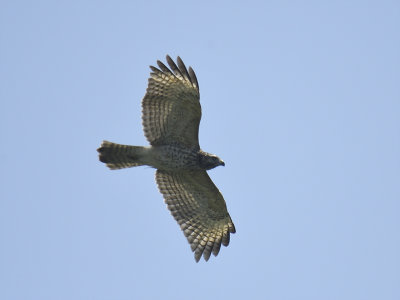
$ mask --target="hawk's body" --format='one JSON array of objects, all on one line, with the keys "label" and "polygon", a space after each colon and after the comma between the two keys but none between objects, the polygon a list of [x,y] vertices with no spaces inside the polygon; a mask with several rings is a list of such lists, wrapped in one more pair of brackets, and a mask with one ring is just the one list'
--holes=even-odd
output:
[{"label": "hawk's body", "polygon": [[168,55],[167,60],[171,70],[158,60],[157,63],[160,69],[153,67],[146,94],[142,102],[143,115],[142,116],[145,135],[152,146],[146,147],[122,145],[104,141],[98,150],[100,154],[100,160],[112,169],[117,169],[144,165],[148,165],[157,169],[156,180],[159,188],[171,213],[180,226],[188,240],[197,261],[203,256],[207,261],[212,253],[216,256],[220,249],[221,244],[228,246],[230,234],[235,232],[235,228],[227,210],[225,202],[221,194],[208,175],[206,171],[220,165],[224,165],[223,161],[216,156],[205,152],[200,149],[198,138],[198,133],[201,116],[201,109],[198,83],[194,72],[190,67],[188,71],[181,59],[177,58],[177,66]]}]

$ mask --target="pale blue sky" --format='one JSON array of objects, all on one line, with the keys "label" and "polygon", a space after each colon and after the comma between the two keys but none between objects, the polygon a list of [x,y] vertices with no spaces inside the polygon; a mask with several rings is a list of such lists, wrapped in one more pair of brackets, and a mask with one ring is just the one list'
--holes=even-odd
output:
[{"label": "pale blue sky", "polygon": [[[0,155],[2,162],[0,173],[0,299],[66,299],[214,299],[333,300],[400,299],[400,34],[400,3],[396,1],[174,1],[2,1],[0,5]],[[98,160],[96,150],[103,139],[126,144],[145,145],[141,122],[140,102],[145,92],[150,65],[167,55],[179,56],[196,71],[200,86],[203,117],[200,129],[201,148],[221,157],[227,164],[209,172],[224,196],[237,229],[228,248],[223,247],[218,257],[196,264],[186,240],[168,211],[155,185],[153,169],[144,167],[111,172]]]}]

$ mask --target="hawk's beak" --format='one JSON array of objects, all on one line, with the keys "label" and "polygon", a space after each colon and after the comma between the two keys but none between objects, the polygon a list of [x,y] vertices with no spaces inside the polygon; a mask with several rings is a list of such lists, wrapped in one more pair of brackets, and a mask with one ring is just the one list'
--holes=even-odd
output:
[{"label": "hawk's beak", "polygon": [[223,162],[222,160],[220,164],[223,166],[225,166],[224,160]]}]

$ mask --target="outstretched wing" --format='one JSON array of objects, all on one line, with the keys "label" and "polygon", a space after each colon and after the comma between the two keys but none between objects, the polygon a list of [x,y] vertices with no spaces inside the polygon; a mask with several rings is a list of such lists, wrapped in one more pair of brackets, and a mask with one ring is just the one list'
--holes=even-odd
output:
[{"label": "outstretched wing", "polygon": [[170,69],[161,62],[157,61],[159,69],[150,65],[152,71],[149,78],[147,91],[142,101],[142,118],[145,136],[151,145],[164,145],[168,144],[179,143],[189,148],[199,148],[198,133],[201,116],[201,108],[199,100],[199,88],[196,76],[191,67],[188,71],[179,56],[177,59],[177,64],[167,55],[166,59],[170,67]]},{"label": "outstretched wing", "polygon": [[230,233],[235,233],[235,227],[227,211],[226,204],[221,194],[208,175],[206,171],[176,172],[157,170],[156,175],[156,180],[160,191],[163,195],[169,210],[182,229],[190,244],[192,249],[195,253],[195,259],[198,263],[202,255],[207,262],[212,252],[216,256],[219,252],[221,245],[228,246],[230,239]]}]

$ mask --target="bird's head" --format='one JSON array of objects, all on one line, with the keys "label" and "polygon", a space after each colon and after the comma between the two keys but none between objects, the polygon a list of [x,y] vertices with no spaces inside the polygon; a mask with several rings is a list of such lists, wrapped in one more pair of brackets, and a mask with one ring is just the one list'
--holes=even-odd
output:
[{"label": "bird's head", "polygon": [[201,151],[199,154],[199,163],[201,167],[207,170],[213,169],[214,168],[218,166],[225,166],[225,165],[224,161],[217,156],[212,154]]}]

